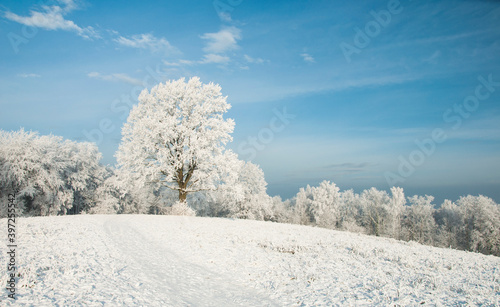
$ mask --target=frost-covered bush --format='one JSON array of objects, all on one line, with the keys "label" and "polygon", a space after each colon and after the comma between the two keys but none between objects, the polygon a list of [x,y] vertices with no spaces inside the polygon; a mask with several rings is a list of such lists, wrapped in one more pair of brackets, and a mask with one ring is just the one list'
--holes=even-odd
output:
[{"label": "frost-covered bush", "polygon": [[181,202],[177,201],[167,212],[167,214],[171,215],[188,216],[194,216],[196,215],[196,211],[189,207],[186,202]]}]

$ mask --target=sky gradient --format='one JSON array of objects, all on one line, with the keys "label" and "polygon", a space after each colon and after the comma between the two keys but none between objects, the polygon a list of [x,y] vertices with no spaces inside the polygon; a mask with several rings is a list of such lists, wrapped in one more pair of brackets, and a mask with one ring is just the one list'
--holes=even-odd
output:
[{"label": "sky gradient", "polygon": [[500,201],[500,1],[355,1],[251,1],[245,0],[187,1],[20,1],[6,0],[0,6],[0,129],[17,130],[21,127],[74,140],[96,142],[103,155],[103,164],[114,164],[122,125],[141,90],[170,79],[199,76],[202,82],[218,82],[232,107],[227,116],[235,120],[236,126],[230,146],[241,158],[259,164],[265,172],[269,194],[289,198],[307,184],[316,185],[323,180],[333,181],[342,189],[353,189],[357,192],[373,186],[387,191],[392,185],[403,187],[407,196],[428,194],[436,196],[436,203],[468,194],[482,194]]}]

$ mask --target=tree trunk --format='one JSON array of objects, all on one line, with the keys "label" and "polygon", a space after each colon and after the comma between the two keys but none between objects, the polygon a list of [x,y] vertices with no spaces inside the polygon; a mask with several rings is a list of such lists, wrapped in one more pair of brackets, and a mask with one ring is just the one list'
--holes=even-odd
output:
[{"label": "tree trunk", "polygon": [[183,190],[179,190],[179,202],[186,202],[186,198],[188,193],[187,192]]}]

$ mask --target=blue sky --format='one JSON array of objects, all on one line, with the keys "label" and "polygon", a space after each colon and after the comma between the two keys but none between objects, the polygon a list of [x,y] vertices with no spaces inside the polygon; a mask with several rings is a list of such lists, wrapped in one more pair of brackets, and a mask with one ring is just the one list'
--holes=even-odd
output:
[{"label": "blue sky", "polygon": [[22,127],[75,140],[97,142],[107,164],[114,164],[114,153],[118,147],[121,127],[140,90],[166,80],[199,76],[203,82],[218,82],[233,107],[227,115],[237,122],[231,147],[242,158],[259,164],[265,171],[269,194],[290,198],[306,184],[316,185],[323,180],[333,181],[343,189],[361,190],[372,186],[387,190],[393,185],[404,187],[406,194],[433,194],[439,204],[444,198],[456,199],[464,194],[483,194],[500,201],[500,5],[497,1],[355,1],[251,1],[247,0],[185,1],[6,1],[0,5],[0,129],[16,130]]}]

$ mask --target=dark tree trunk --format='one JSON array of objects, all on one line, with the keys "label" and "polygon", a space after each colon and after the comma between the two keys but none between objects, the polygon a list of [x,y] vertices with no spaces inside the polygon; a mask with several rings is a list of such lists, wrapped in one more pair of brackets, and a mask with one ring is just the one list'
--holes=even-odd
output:
[{"label": "dark tree trunk", "polygon": [[186,202],[186,198],[188,193],[187,192],[183,190],[179,190],[179,202]]},{"label": "dark tree trunk", "polygon": [[188,170],[185,174],[184,171],[184,167],[179,168],[177,171],[177,183],[179,187],[179,202],[186,202],[186,200],[188,192],[186,191],[188,187],[188,184],[196,168],[196,163],[193,163],[193,164],[189,166]]}]

